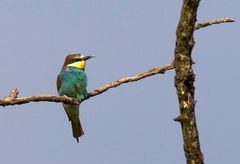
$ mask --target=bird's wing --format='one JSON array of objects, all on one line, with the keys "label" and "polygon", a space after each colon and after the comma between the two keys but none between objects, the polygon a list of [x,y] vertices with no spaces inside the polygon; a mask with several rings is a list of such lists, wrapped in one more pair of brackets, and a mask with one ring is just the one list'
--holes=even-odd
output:
[{"label": "bird's wing", "polygon": [[75,89],[78,94],[77,95],[78,100],[79,99],[84,99],[87,95],[87,88],[86,90],[87,84],[87,74],[86,76],[85,72],[82,72],[76,77],[77,79],[76,78]]},{"label": "bird's wing", "polygon": [[61,75],[60,73],[57,77],[57,83],[56,81],[57,89],[59,91],[62,81]]}]

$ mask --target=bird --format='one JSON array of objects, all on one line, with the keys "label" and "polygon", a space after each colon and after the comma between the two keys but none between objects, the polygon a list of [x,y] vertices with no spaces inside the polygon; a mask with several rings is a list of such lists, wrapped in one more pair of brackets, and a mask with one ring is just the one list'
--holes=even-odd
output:
[{"label": "bird", "polygon": [[[88,97],[87,86],[87,74],[85,73],[86,61],[96,56],[85,56],[82,54],[71,54],[66,56],[64,63],[60,72],[57,77],[57,88],[59,96],[66,96],[74,98],[76,98],[81,101],[82,100],[87,97]],[[69,120],[71,122],[72,130],[73,137],[76,138],[77,142],[79,142],[79,137],[81,137],[84,133],[83,129],[81,125],[80,118],[79,105],[75,105],[63,103],[63,107],[65,110]]]}]

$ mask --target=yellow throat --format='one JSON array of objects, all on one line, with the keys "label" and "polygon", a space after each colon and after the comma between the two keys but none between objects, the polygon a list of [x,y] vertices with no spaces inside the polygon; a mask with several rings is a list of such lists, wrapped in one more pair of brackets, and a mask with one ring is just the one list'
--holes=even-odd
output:
[{"label": "yellow throat", "polygon": [[79,61],[69,64],[68,65],[68,66],[75,67],[81,69],[85,69],[86,63],[86,61]]}]

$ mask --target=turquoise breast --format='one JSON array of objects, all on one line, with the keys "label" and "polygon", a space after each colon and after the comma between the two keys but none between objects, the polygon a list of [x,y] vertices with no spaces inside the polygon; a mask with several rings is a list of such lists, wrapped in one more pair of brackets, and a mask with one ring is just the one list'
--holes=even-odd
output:
[{"label": "turquoise breast", "polygon": [[81,100],[87,96],[87,89],[86,91],[87,83],[87,76],[84,70],[72,67],[68,67],[62,69],[59,75],[59,77],[61,80],[61,85],[59,91],[59,95],[65,95],[71,97],[77,98]]}]

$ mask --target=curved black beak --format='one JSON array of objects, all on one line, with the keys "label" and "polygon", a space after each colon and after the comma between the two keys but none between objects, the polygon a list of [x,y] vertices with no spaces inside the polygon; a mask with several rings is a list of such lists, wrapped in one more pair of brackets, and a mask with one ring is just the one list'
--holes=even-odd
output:
[{"label": "curved black beak", "polygon": [[96,57],[94,56],[84,56],[82,59],[86,61],[86,60]]}]

